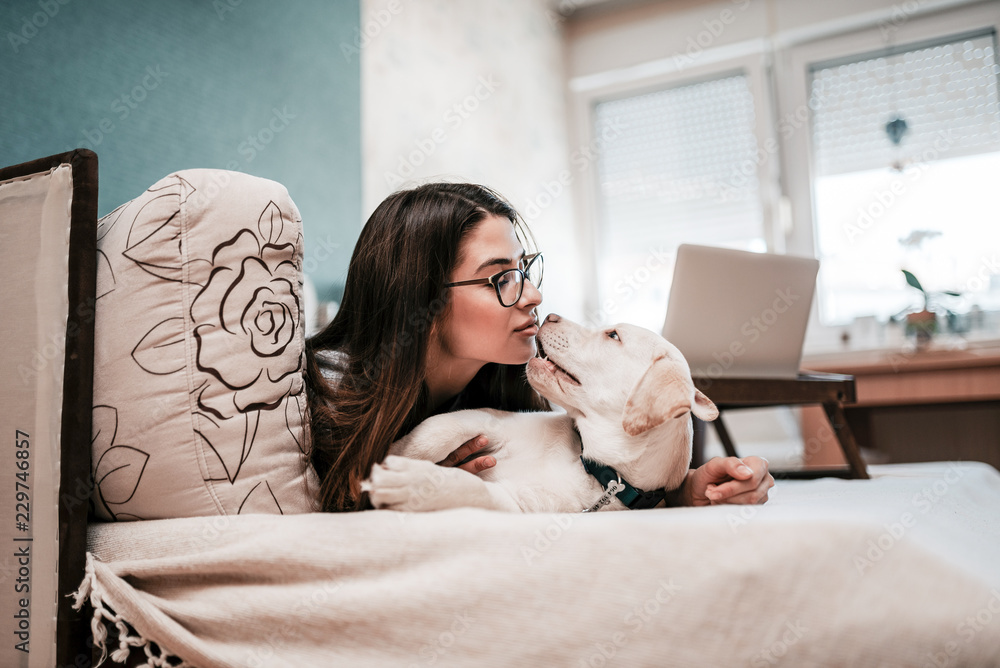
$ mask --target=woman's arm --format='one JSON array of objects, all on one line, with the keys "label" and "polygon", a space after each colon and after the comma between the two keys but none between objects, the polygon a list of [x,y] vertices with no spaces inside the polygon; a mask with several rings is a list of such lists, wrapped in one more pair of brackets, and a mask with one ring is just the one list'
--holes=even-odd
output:
[{"label": "woman's arm", "polygon": [[768,471],[768,461],[755,455],[743,458],[729,457],[723,458],[717,457],[710,460],[697,469],[690,470],[680,488],[668,495],[667,504],[671,506],[699,506],[719,504],[764,504],[768,499],[768,490],[774,486],[774,478]]}]

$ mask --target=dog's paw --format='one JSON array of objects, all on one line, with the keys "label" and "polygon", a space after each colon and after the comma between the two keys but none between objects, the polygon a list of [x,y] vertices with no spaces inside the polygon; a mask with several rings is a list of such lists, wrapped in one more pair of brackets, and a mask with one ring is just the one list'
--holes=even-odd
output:
[{"label": "dog's paw", "polygon": [[362,482],[361,489],[369,494],[369,499],[375,508],[402,511],[427,511],[450,507],[455,504],[449,503],[448,487],[453,471],[430,462],[390,454],[382,463],[373,466],[369,478]]}]

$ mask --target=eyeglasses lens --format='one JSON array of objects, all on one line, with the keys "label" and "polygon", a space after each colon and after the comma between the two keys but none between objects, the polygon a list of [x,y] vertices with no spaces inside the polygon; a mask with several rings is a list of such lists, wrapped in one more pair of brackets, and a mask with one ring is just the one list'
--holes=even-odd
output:
[{"label": "eyeglasses lens", "polygon": [[541,285],[543,266],[542,256],[539,255],[532,259],[528,266],[521,271],[517,270],[509,270],[501,275],[498,281],[501,303],[505,306],[512,306],[520,299],[523,288],[523,279],[527,278],[537,289]]},{"label": "eyeglasses lens", "polygon": [[525,271],[527,280],[529,280],[536,288],[540,288],[543,275],[543,257],[538,254],[531,262]]},{"label": "eyeglasses lens", "polygon": [[520,271],[516,270],[510,270],[503,273],[500,277],[498,283],[501,302],[503,306],[512,306],[517,302],[521,295],[522,289],[522,275]]}]

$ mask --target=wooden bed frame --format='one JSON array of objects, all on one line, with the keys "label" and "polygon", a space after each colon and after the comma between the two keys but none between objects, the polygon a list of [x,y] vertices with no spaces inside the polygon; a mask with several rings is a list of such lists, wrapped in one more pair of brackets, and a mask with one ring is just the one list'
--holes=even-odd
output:
[{"label": "wooden bed frame", "polygon": [[[56,535],[35,535],[31,538],[19,538],[13,522],[3,530],[13,535],[4,549],[29,541],[34,555],[57,553],[57,595],[55,601],[31,600],[31,640],[28,652],[19,658],[21,666],[51,665],[80,667],[92,665],[92,636],[87,612],[74,610],[71,595],[83,580],[91,486],[90,458],[96,269],[96,238],[98,195],[98,162],[96,154],[89,150],[80,149],[0,169],[0,182],[48,173],[62,165],[69,165],[72,173],[68,265],[68,285],[62,394],[49,409],[61,412],[61,433],[57,442],[50,445],[31,443],[31,448],[50,447],[53,459],[58,458],[58,480],[50,482],[59,502],[54,507],[43,498],[32,498],[30,518],[52,518],[41,526],[57,527]],[[13,218],[0,210],[0,232],[7,226],[33,223]],[[13,271],[7,266],[8,290],[31,277],[12,275]],[[48,646],[53,621],[55,625],[55,647]],[[37,479],[38,468],[33,468],[31,482]],[[14,383],[14,379],[6,378],[5,383]]]}]

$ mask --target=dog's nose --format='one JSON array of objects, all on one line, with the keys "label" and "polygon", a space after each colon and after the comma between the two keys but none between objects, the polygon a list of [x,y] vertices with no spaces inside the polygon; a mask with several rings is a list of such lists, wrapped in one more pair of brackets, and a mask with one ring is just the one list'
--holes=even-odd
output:
[{"label": "dog's nose", "polygon": [[556,323],[561,321],[561,316],[554,313],[549,313],[546,317],[543,324],[551,322]]}]

